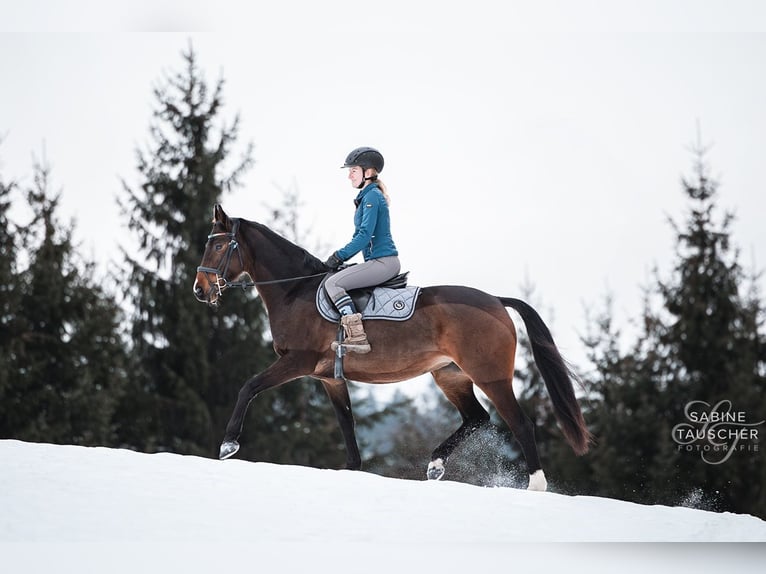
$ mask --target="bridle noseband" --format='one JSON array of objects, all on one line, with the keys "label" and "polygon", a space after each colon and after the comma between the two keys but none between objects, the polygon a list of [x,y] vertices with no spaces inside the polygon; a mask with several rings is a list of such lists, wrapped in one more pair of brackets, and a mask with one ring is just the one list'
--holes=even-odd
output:
[{"label": "bridle noseband", "polygon": [[240,267],[244,269],[244,264],[241,252],[236,237],[240,223],[239,219],[232,218],[232,230],[229,232],[221,232],[208,235],[208,241],[217,237],[228,237],[229,239],[227,250],[217,268],[202,266],[197,266],[197,272],[216,274],[215,286],[218,290],[218,295],[221,296],[224,290],[230,287],[237,287],[246,288],[261,285],[284,283],[326,275],[327,272],[316,273],[310,275],[255,282],[251,280],[228,281],[226,278],[233,255],[236,251],[240,263]]}]

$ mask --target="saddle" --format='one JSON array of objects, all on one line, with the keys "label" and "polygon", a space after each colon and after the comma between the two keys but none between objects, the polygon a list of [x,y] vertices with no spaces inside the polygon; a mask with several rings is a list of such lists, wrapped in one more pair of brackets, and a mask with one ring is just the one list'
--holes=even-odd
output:
[{"label": "saddle", "polygon": [[[394,277],[376,286],[351,290],[348,294],[352,299],[356,308],[362,315],[363,320],[372,319],[399,321],[405,321],[411,317],[415,309],[415,304],[421,288],[407,285],[408,271]],[[339,321],[340,315],[324,289],[325,278],[321,283],[317,291],[316,300],[317,310],[323,318],[334,323]]]}]

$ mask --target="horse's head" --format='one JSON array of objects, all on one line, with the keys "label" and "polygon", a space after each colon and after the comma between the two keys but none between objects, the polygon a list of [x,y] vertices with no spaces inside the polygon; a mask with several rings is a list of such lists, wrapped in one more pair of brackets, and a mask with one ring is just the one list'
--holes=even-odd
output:
[{"label": "horse's head", "polygon": [[214,208],[213,219],[213,226],[208,238],[202,260],[198,268],[193,288],[194,295],[199,301],[207,303],[212,306],[217,306],[224,290],[231,286],[243,286],[238,280],[245,272],[242,255],[237,238],[240,220],[228,217],[220,205],[216,204]]}]

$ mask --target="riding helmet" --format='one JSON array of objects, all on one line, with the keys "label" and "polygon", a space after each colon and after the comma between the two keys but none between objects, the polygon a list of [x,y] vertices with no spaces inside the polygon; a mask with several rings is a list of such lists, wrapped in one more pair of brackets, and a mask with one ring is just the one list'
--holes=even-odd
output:
[{"label": "riding helmet", "polygon": [[342,168],[357,166],[361,167],[362,169],[373,168],[380,174],[384,166],[384,159],[381,153],[377,150],[371,147],[360,147],[351,151],[348,155]]}]

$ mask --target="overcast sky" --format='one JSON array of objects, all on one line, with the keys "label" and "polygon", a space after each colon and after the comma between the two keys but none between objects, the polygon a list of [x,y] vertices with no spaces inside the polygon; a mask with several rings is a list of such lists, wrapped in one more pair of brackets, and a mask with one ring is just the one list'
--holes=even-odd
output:
[{"label": "overcast sky", "polygon": [[525,278],[535,286],[537,300],[565,354],[582,364],[586,305],[601,309],[606,292],[613,293],[619,321],[637,316],[641,306],[641,285],[649,283],[654,265],[666,276],[673,259],[674,238],[666,217],[683,222],[686,209],[679,178],[692,170],[690,147],[700,126],[713,174],[720,182],[718,204],[738,215],[731,229],[745,267],[766,265],[764,164],[766,149],[766,6],[760,2],[651,1],[631,2],[336,2],[118,2],[0,1],[0,175],[29,184],[33,157],[44,153],[53,167],[53,187],[62,191],[62,215],[76,218],[76,238],[103,265],[117,257],[117,245],[130,242],[116,204],[121,178],[137,184],[135,148],[148,142],[154,87],[167,73],[183,69],[181,53],[191,41],[209,83],[225,78],[225,119],[241,115],[241,143],[254,142],[256,163],[243,189],[223,198],[229,215],[264,219],[263,203],[278,204],[281,188],[296,185],[306,206],[300,216],[316,241],[337,249],[352,236],[352,190],[340,165],[350,149],[366,144],[380,148],[387,161],[383,175],[392,196],[393,231],[403,264],[414,284],[468,284],[502,296],[518,296]]}]

